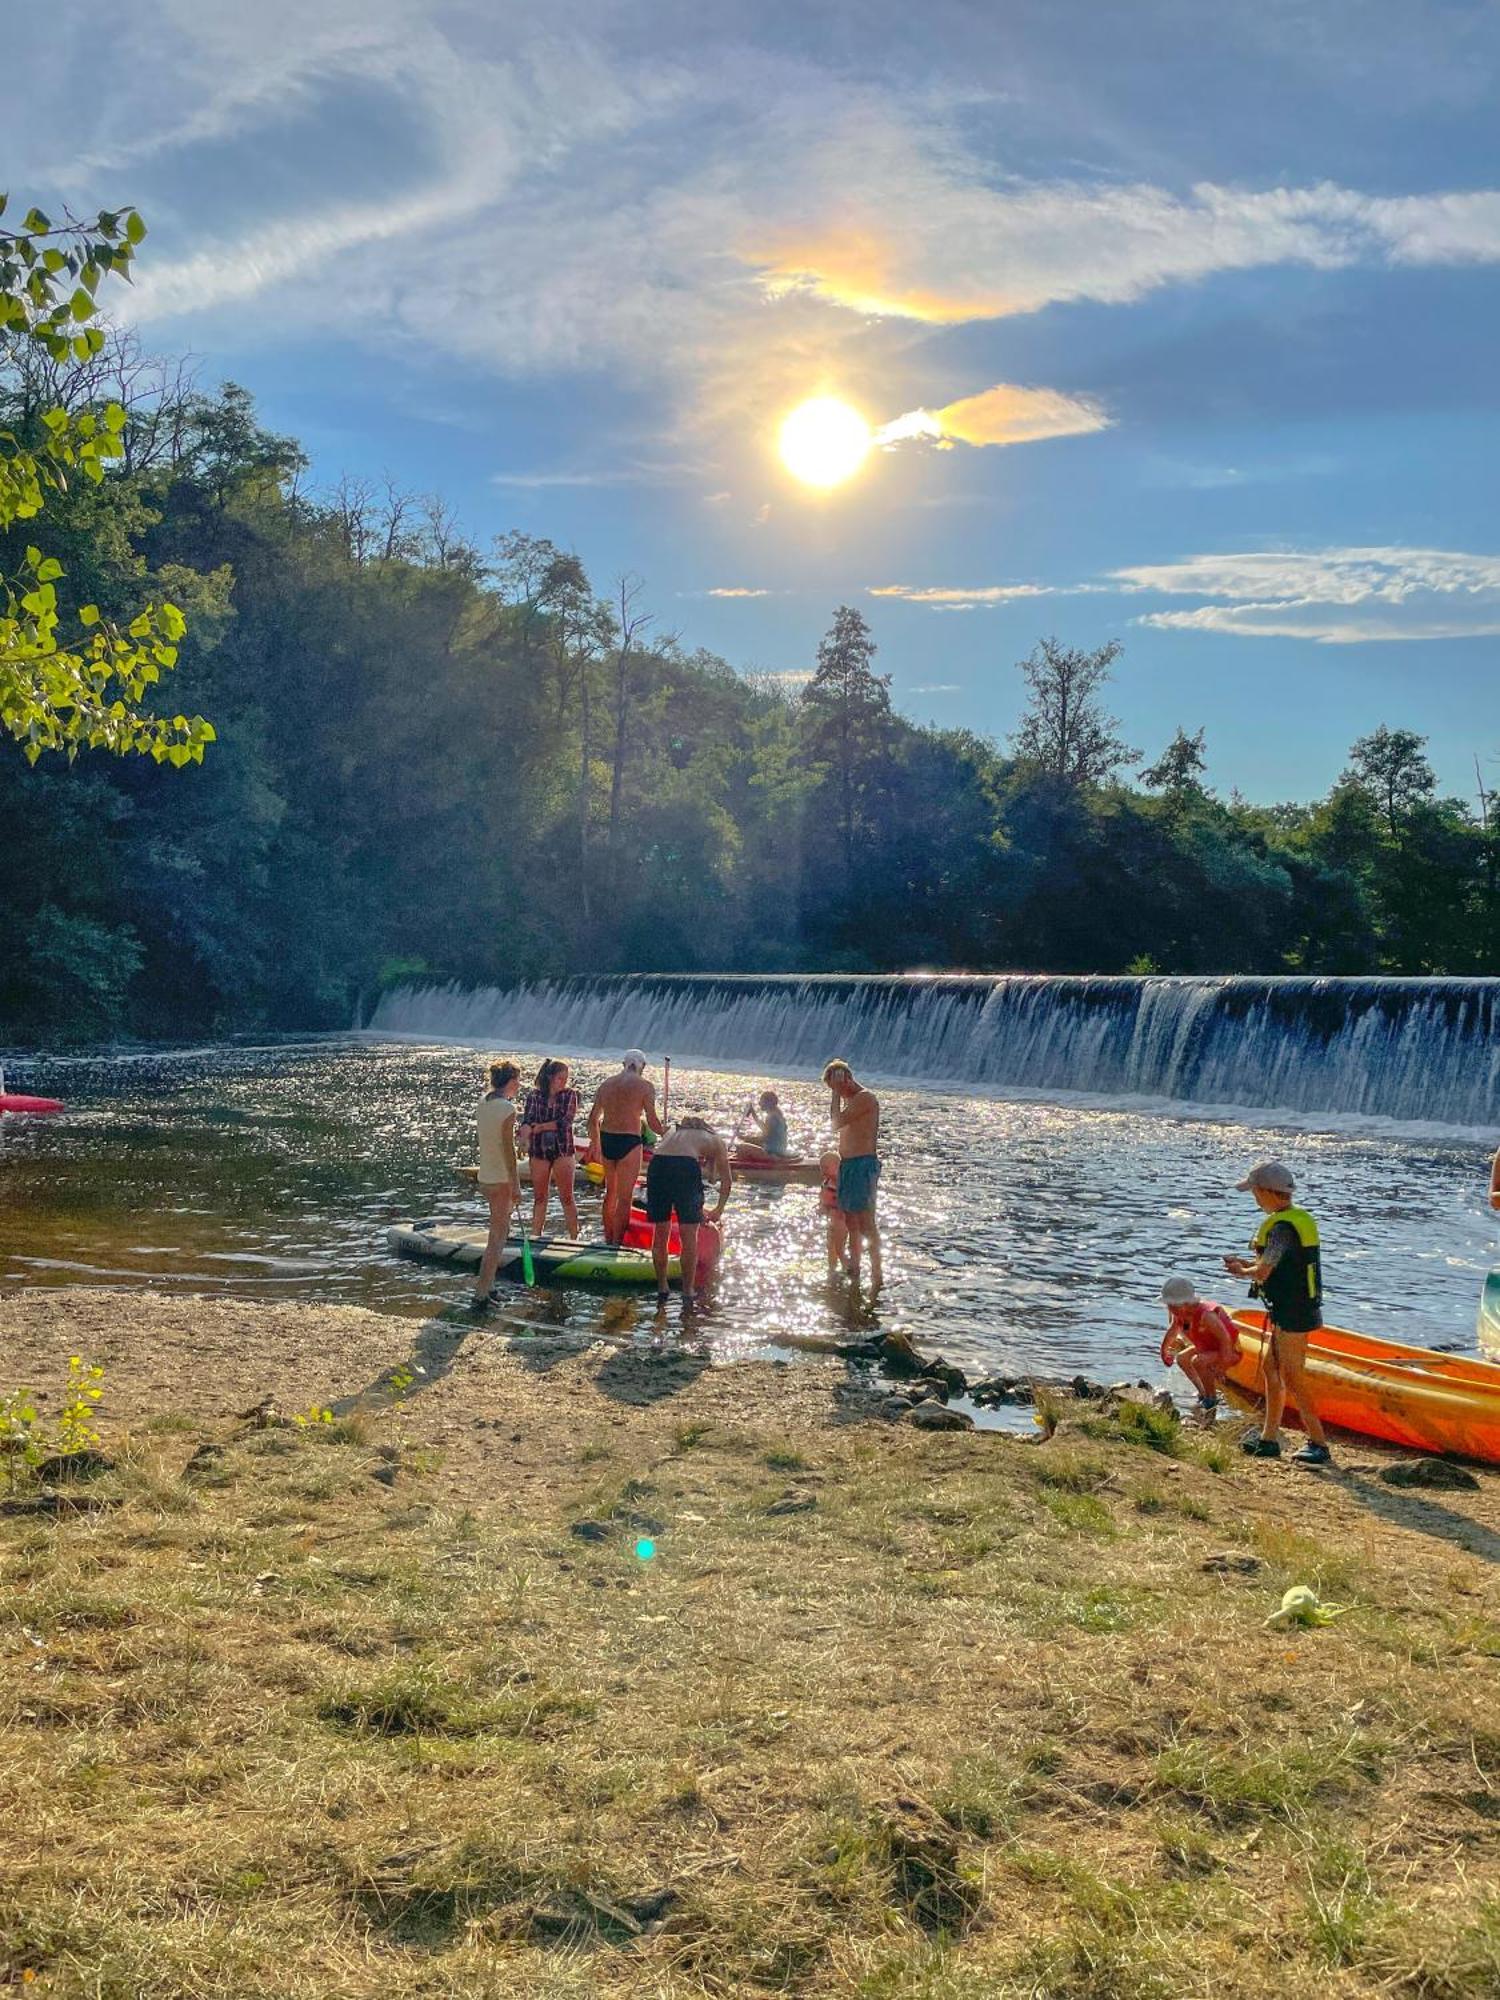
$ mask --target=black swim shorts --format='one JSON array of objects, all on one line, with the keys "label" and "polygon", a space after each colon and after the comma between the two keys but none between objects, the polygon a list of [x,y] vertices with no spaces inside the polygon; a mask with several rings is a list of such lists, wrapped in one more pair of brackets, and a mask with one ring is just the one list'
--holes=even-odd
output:
[{"label": "black swim shorts", "polygon": [[669,1222],[675,1213],[680,1224],[694,1225],[702,1222],[704,1206],[704,1186],[701,1164],[696,1158],[684,1155],[663,1155],[656,1153],[647,1168],[646,1203],[648,1217],[653,1224]]}]

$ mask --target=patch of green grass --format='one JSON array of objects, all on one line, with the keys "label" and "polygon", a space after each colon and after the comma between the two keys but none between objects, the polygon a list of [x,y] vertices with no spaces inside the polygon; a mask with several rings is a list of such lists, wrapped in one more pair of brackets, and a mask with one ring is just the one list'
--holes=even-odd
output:
[{"label": "patch of green grass", "polygon": [[1077,1427],[1082,1434],[1102,1442],[1117,1442],[1174,1457],[1181,1453],[1183,1438],[1181,1419],[1176,1410],[1126,1399],[1111,1409],[1078,1418]]},{"label": "patch of green grass", "polygon": [[1047,1489],[1087,1494],[1095,1491],[1111,1477],[1112,1469],[1107,1459],[1093,1453],[1084,1452],[1060,1443],[1049,1443],[1028,1454],[1023,1462],[1038,1484]]},{"label": "patch of green grass", "polygon": [[1311,1949],[1331,1967],[1355,1965],[1382,1909],[1382,1899],[1375,1893],[1363,1854],[1346,1841],[1328,1840],[1314,1847],[1305,1858],[1306,1882],[1303,1930]]},{"label": "patch of green grass", "polygon": [[1107,1506],[1091,1492],[1049,1491],[1043,1497],[1045,1506],[1062,1527],[1070,1531],[1112,1538],[1117,1532],[1115,1521]]},{"label": "patch of green grass", "polygon": [[797,1472],[809,1469],[809,1461],[797,1451],[784,1448],[777,1448],[763,1454],[762,1463],[769,1469],[780,1472]]},{"label": "patch of green grass", "polygon": [[1300,1820],[1314,1803],[1341,1798],[1379,1775],[1381,1759],[1376,1746],[1353,1735],[1331,1739],[1294,1741],[1258,1749],[1248,1745],[1236,1750],[1198,1740],[1181,1741],[1162,1752],[1156,1762],[1156,1783],[1161,1790],[1181,1798],[1216,1824],[1229,1826],[1259,1819]]},{"label": "patch of green grass", "polygon": [[315,1707],[318,1718],[354,1733],[384,1737],[472,1737],[484,1734],[551,1734],[557,1723],[583,1718],[593,1711],[587,1700],[533,1687],[518,1695],[501,1697],[481,1695],[435,1668],[415,1665],[394,1669],[369,1681],[347,1681],[325,1692]]}]

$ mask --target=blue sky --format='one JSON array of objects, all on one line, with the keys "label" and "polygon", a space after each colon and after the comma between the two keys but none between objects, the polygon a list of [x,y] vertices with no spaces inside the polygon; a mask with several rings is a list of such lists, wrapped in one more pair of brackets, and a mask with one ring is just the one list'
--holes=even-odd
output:
[{"label": "blue sky", "polygon": [[[147,342],[252,388],[268,422],[301,437],[325,486],[349,472],[443,493],[479,542],[515,526],[578,548],[602,590],[620,570],[639,572],[661,628],[759,673],[804,673],[839,601],[864,609],[906,712],[1004,737],[1020,707],[1015,661],[1045,632],[1077,644],[1124,640],[1114,700],[1129,739],[1153,755],[1177,724],[1206,727],[1213,779],[1261,799],[1325,790],[1353,737],[1384,721],[1426,732],[1446,788],[1473,793],[1473,754],[1500,785],[1500,367],[1500,148],[1494,142],[1500,11],[1487,0],[1149,0],[725,6],[603,0],[538,9],[479,0],[118,0],[105,33],[87,0],[57,0],[6,31],[12,73],[28,78],[7,147],[11,195],[84,209],[137,201],[152,227],[129,311]],[[788,476],[774,447],[786,411],[818,392],[846,397],[876,426],[907,427],[844,486],[817,496]]]}]

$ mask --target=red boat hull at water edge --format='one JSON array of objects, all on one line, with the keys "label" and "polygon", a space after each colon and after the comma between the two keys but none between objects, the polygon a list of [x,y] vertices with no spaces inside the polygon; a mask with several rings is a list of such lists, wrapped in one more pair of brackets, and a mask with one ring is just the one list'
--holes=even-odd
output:
[{"label": "red boat hull at water edge", "polygon": [[8,1092],[0,1092],[0,1113],[9,1113],[25,1115],[52,1115],[62,1112],[64,1108],[62,1101],[44,1097]]}]

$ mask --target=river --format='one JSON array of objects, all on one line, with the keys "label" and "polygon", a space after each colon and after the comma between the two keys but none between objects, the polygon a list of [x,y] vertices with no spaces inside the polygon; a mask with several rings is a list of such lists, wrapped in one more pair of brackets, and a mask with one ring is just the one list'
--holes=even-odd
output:
[{"label": "river", "polygon": [[[1245,1244],[1258,1213],[1233,1184],[1258,1157],[1285,1157],[1323,1228],[1329,1318],[1371,1333],[1460,1350],[1474,1347],[1476,1297],[1498,1250],[1484,1198],[1488,1154],[1476,1135],[1335,1114],[1245,1114],[963,1084],[881,1080],[886,1160],[881,1197],[889,1282],[873,1312],[826,1282],[815,1189],[736,1189],[728,1216],[723,1276],[701,1332],[718,1360],[786,1351],[787,1336],[838,1336],[879,1324],[967,1366],[1105,1377],[1155,1375],[1162,1278],[1176,1272],[1233,1301],[1218,1257]],[[468,1292],[464,1275],[391,1258],[383,1237],[390,1222],[422,1215],[479,1223],[480,1207],[451,1172],[470,1158],[482,1046],[375,1035],[12,1063],[12,1086],[63,1096],[69,1111],[53,1120],[0,1119],[0,1285],[162,1286],[176,1292],[354,1302],[408,1317],[461,1312]],[[812,1143],[824,1122],[825,1094],[797,1063],[743,1068],[673,1065],[673,1104],[699,1107],[726,1129],[766,1082],[781,1088],[795,1142]],[[633,1297],[518,1287],[506,1292],[492,1324],[648,1333],[650,1305]],[[580,1059],[574,1078],[586,1094],[610,1064]],[[598,1197],[583,1196],[586,1234]]]}]

